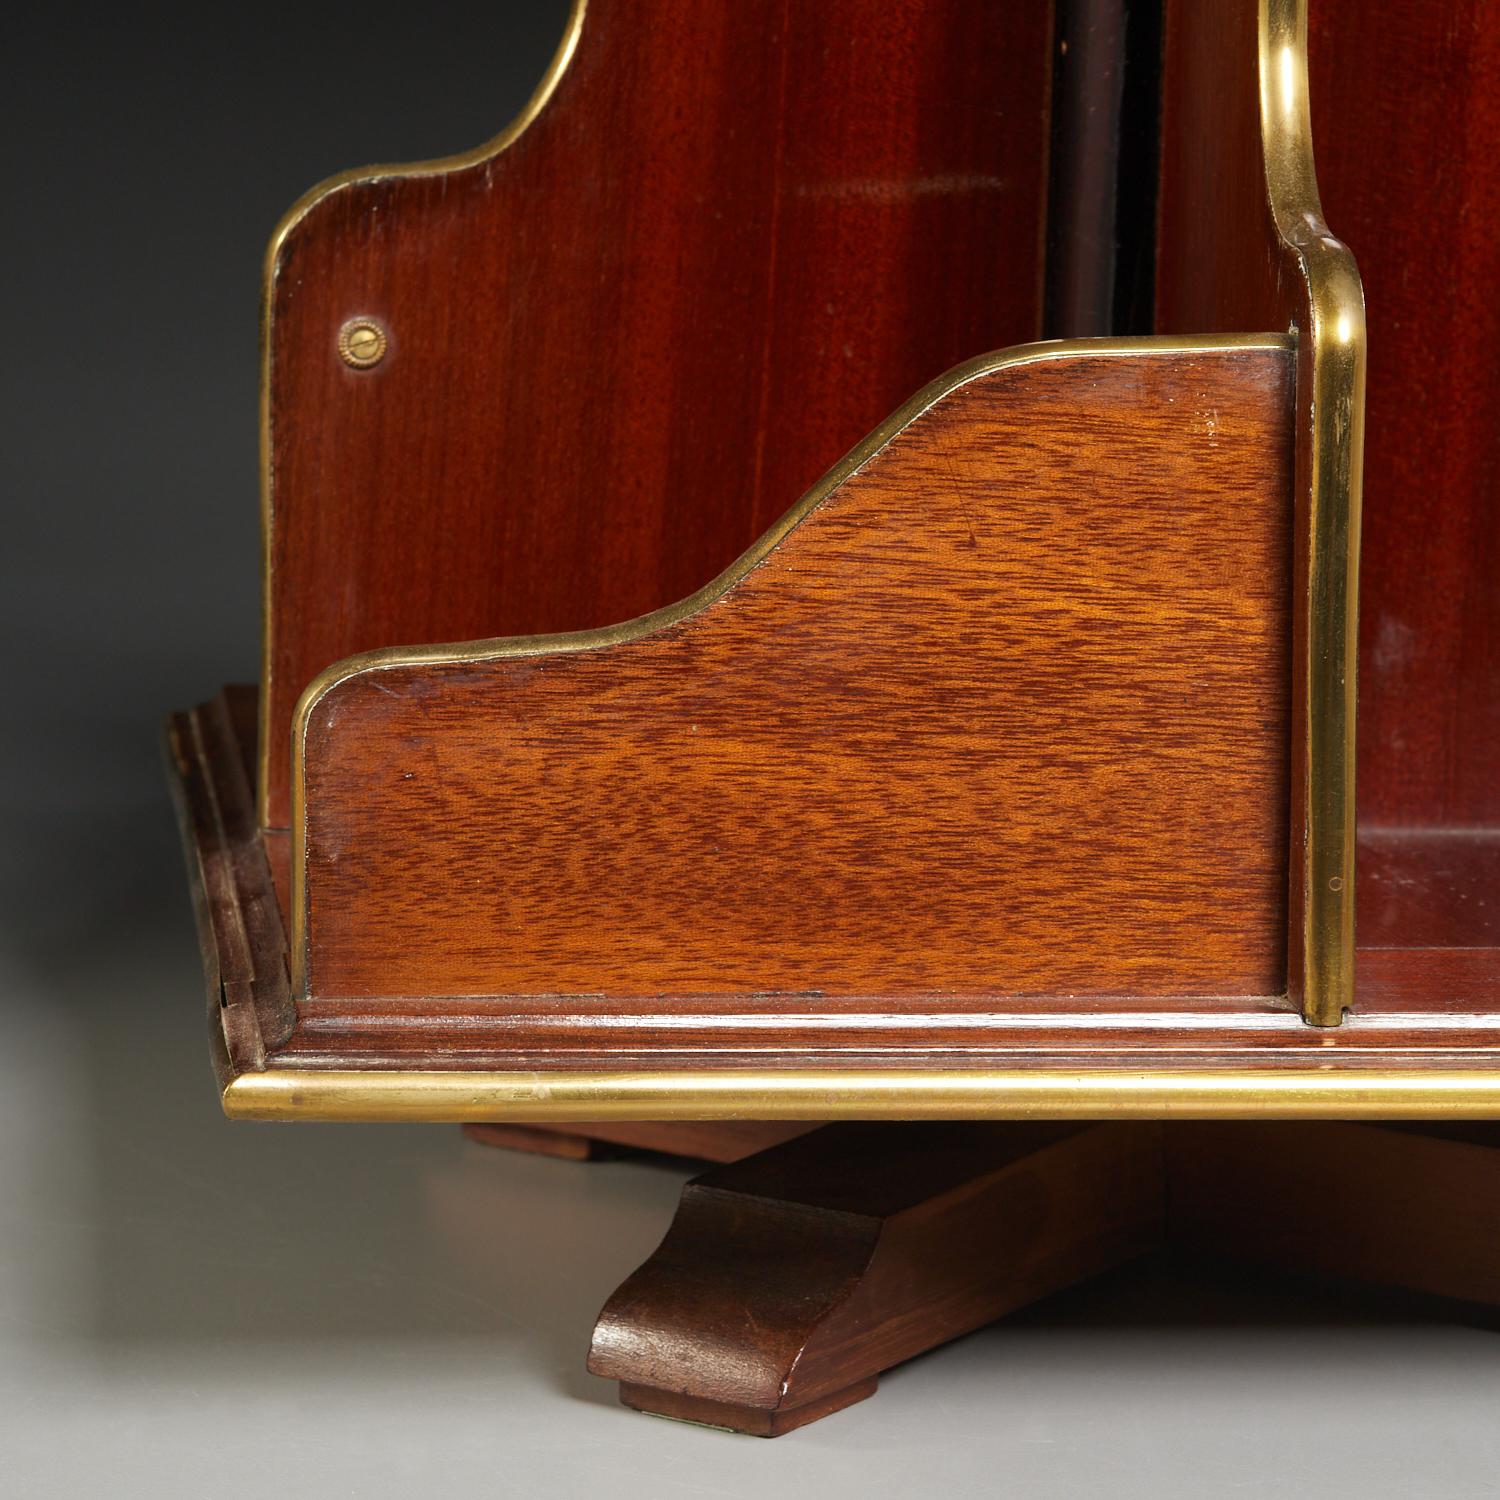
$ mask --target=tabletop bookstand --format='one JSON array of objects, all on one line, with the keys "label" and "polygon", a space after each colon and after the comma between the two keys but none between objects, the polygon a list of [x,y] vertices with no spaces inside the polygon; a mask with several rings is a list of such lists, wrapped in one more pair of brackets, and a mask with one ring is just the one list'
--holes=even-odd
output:
[{"label": "tabletop bookstand", "polygon": [[[1500,1192],[1483,1120],[1500,1114],[1500,822],[1497,606],[1472,551],[1485,523],[1477,487],[1448,497],[1473,523],[1442,542],[1475,589],[1429,598],[1433,547],[1402,551],[1383,517],[1366,570],[1361,824],[1354,803],[1365,338],[1360,276],[1323,223],[1311,162],[1305,18],[1295,0],[1165,6],[1151,253],[1154,332],[1104,337],[1130,321],[1068,229],[1092,214],[1090,78],[1054,73],[1054,7],[834,0],[773,28],[758,8],[661,3],[649,29],[612,0],[578,0],[556,61],[518,122],[467,156],[334,178],[287,215],[267,256],[264,345],[264,679],[171,720],[168,739],[200,920],[221,1099],[235,1118],[453,1121],[498,1143],[584,1156],[610,1141],[725,1162],[688,1188],[671,1234],[601,1315],[590,1365],[645,1409],[774,1435],[870,1394],[882,1368],[1167,1239],[1494,1302],[1487,1228]],[[1381,475],[1402,435],[1372,432],[1371,494],[1405,503]],[[1437,183],[1429,214],[1463,216]],[[1063,325],[1099,335],[1035,342]]]}]

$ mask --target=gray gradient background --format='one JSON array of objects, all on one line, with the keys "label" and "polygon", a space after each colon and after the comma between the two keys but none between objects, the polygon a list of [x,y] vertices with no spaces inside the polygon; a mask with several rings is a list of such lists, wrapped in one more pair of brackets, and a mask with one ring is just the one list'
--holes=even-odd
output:
[{"label": "gray gradient background", "polygon": [[628,1415],[581,1367],[593,1312],[666,1225],[683,1172],[641,1162],[582,1167],[482,1151],[447,1129],[230,1126],[217,1114],[204,1043],[196,947],[156,742],[161,715],[256,674],[256,303],[260,249],[279,212],[305,187],[336,168],[459,150],[493,134],[528,94],[560,32],[563,3],[340,7],[25,7],[7,21],[4,269],[1,605],[5,626],[0,926],[0,1495],[28,1496],[606,1495],[1173,1495],[1474,1496],[1500,1492],[1493,1413],[1500,1390],[1500,1335],[1404,1317],[1374,1302],[1331,1302],[1227,1272],[1124,1274],[968,1339],[888,1377],[875,1400],[773,1445]]}]

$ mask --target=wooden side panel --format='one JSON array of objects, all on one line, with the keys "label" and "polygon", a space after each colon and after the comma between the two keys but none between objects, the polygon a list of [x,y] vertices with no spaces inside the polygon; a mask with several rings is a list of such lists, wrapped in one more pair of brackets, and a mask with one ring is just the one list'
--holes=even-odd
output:
[{"label": "wooden side panel", "polygon": [[1150,353],[1072,352],[990,370],[957,385],[867,459],[735,586],[700,612],[632,640],[536,656],[369,670],[330,687],[306,728],[306,852],[311,990],[314,996],[544,994],[887,996],[895,1003],[990,994],[1274,995],[1283,992],[1286,907],[1290,355],[1274,345],[1182,352],[1164,346]]},{"label": "wooden side panel", "polygon": [[166,729],[166,749],[197,919],[208,994],[209,1025],[216,1059],[226,1072],[262,1068],[269,1052],[287,1041],[297,1018],[289,987],[283,906],[276,894],[264,848],[255,825],[249,773],[242,751],[253,729],[254,699],[251,690],[228,688],[212,703],[169,718]]},{"label": "wooden side panel", "polygon": [[[590,0],[576,52],[548,105],[508,150],[464,171],[354,183],[321,200],[285,237],[270,299],[271,508],[268,685],[269,823],[287,826],[287,750],[293,705],[312,676],[335,660],[369,648],[592,627],[627,619],[686,596],[724,568],[850,447],[922,385],[960,361],[1040,333],[1051,5],[1045,0],[982,6],[967,0],[737,0],[733,5],[657,0],[648,10],[617,0]],[[371,370],[349,370],[335,351],[339,326],[360,313],[387,325],[390,352]]]}]

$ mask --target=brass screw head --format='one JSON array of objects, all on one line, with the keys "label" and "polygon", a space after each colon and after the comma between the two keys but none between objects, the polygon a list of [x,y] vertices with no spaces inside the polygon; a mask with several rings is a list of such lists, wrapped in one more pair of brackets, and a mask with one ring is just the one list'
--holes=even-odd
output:
[{"label": "brass screw head", "polygon": [[338,332],[337,345],[339,356],[351,368],[363,370],[378,365],[388,349],[388,337],[384,328],[377,320],[367,317],[356,317],[344,323]]}]

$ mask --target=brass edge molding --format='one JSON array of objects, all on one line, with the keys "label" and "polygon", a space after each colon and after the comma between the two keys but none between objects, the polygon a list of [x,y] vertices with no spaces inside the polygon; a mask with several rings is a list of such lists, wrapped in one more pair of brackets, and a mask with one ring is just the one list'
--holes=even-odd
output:
[{"label": "brass edge molding", "polygon": [[685,1073],[514,1073],[276,1069],[239,1075],[223,1086],[222,1107],[234,1119],[363,1122],[430,1122],[753,1119],[758,1120],[913,1119],[1475,1119],[1500,1117],[1500,1072],[1315,1070],[1111,1072],[1101,1071],[725,1071]]},{"label": "brass edge molding", "polygon": [[384,670],[430,666],[477,665],[492,661],[601,649],[637,640],[704,612],[757,568],[825,500],[931,407],[976,379],[1036,364],[1076,358],[1138,358],[1156,355],[1207,354],[1245,350],[1292,351],[1292,338],[1276,334],[1227,334],[1219,335],[1065,339],[1014,346],[962,364],[927,385],[856,446],[734,562],[716,578],[682,601],[626,622],[578,632],[513,637],[420,647],[392,647],[361,653],[336,662],[314,677],[301,695],[292,719],[291,814],[290,965],[294,997],[309,994],[306,858],[306,739],[310,718],[324,697],[355,677]]},{"label": "brass edge molding", "polygon": [[283,216],[272,233],[263,260],[260,329],[259,454],[261,529],[261,676],[255,795],[258,823],[269,827],[268,808],[269,720],[267,697],[271,676],[273,488],[272,479],[271,366],[273,307],[280,256],[292,231],[325,199],[351,186],[396,178],[414,178],[441,175],[483,164],[506,150],[529,128],[552,97],[573,60],[584,25],[589,0],[573,0],[562,38],[538,85],[519,113],[501,132],[474,149],[443,157],[401,164],[382,164],[348,170],[327,178],[302,195]]},{"label": "brass edge molding", "polygon": [[1366,331],[1363,292],[1353,255],[1327,230],[1317,189],[1308,94],[1307,0],[1259,0],[1259,78],[1261,125],[1267,195],[1277,232],[1296,260],[1304,285],[1308,326],[1300,330],[1299,347],[1311,370],[1298,373],[1298,475],[1305,506],[1306,627],[1299,710],[1306,730],[1302,793],[1303,827],[1294,831],[1294,895],[1301,894],[1302,1014],[1311,1025],[1338,1025],[1354,999],[1355,883],[1355,758],[1359,551],[1366,368]]}]

